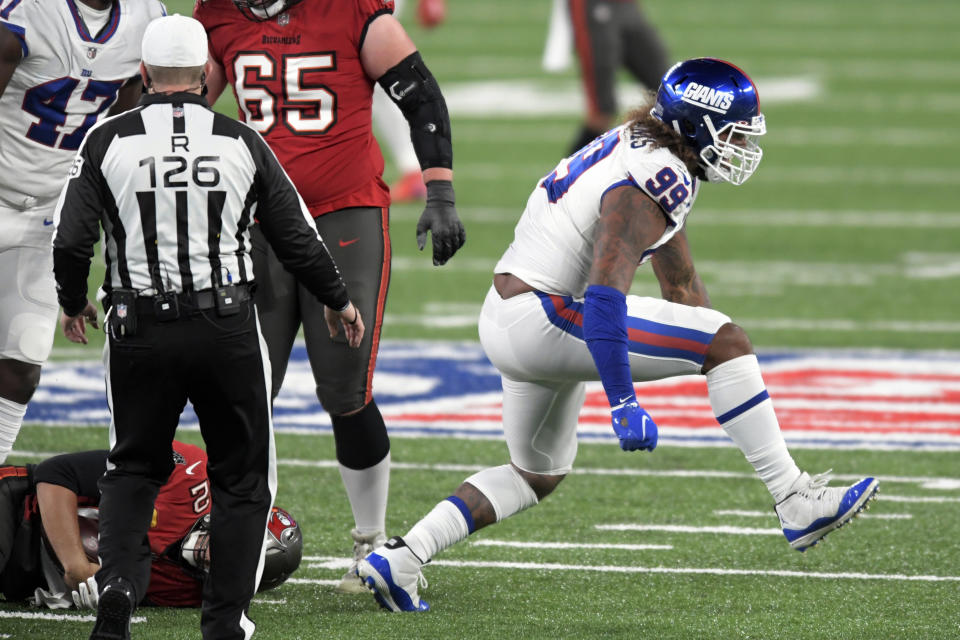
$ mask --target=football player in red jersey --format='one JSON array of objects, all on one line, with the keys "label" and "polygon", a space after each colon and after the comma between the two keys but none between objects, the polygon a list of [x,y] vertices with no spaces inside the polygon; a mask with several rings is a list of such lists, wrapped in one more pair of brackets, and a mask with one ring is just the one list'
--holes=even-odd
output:
[{"label": "football player in red jersey", "polygon": [[[372,381],[390,275],[389,191],[382,178],[383,158],[370,126],[373,85],[379,82],[406,117],[427,188],[426,206],[417,226],[417,241],[421,250],[431,232],[434,265],[443,265],[465,242],[465,233],[454,206],[451,130],[445,102],[436,82],[407,33],[393,15],[393,0],[198,0],[193,14],[207,29],[214,69],[206,80],[209,100],[213,103],[228,83],[233,86],[242,119],[266,138],[305,201],[364,319],[373,319],[359,349],[349,349],[341,337],[328,336],[322,306],[290,277],[254,230],[252,255],[259,288],[254,295],[273,370],[273,395],[279,391],[295,336],[302,325],[320,402],[331,417],[338,462],[354,515],[354,557],[359,559],[383,537],[390,465],[388,432],[372,395]],[[339,590],[360,593],[365,590],[350,568]]]},{"label": "football player in red jersey", "polygon": [[[97,450],[56,455],[36,465],[0,467],[0,590],[9,602],[32,598],[36,604],[52,608],[79,607],[96,609],[98,590],[93,576],[100,567],[94,560],[96,547],[91,548],[78,523],[78,515],[95,519],[99,495],[97,482],[106,467],[107,450]],[[198,607],[202,604],[202,583],[209,566],[208,523],[211,506],[206,452],[197,446],[173,441],[174,470],[158,494],[148,535],[152,559],[150,580],[142,604],[155,606]],[[275,507],[270,520],[264,572],[260,584],[260,591],[280,586],[297,567],[302,553],[302,539],[299,527],[288,513]]]}]

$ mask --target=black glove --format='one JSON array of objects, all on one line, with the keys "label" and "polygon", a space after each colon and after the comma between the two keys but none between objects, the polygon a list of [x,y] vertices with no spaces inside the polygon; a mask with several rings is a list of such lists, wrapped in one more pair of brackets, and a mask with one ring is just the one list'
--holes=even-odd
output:
[{"label": "black glove", "polygon": [[437,266],[445,264],[465,242],[465,229],[457,214],[454,204],[454,191],[451,180],[432,180],[426,183],[427,195],[425,208],[419,219],[416,230],[418,247],[421,251],[425,247],[427,231],[432,232],[433,264]]}]

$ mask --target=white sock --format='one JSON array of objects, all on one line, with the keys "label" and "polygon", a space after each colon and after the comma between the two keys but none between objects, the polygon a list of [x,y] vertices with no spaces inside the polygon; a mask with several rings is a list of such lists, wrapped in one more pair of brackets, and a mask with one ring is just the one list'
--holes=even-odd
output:
[{"label": "white sock", "polygon": [[420,165],[411,140],[409,125],[399,108],[387,95],[379,84],[375,84],[373,100],[373,123],[375,127],[377,140],[384,143],[398,170],[401,175],[420,170]]},{"label": "white sock", "polygon": [[463,501],[455,496],[451,496],[438,504],[406,534],[403,538],[410,550],[423,562],[427,561],[440,551],[454,545],[467,537],[472,531],[472,515],[469,524],[463,512],[470,513]]},{"label": "white sock", "polygon": [[368,534],[385,530],[385,517],[389,486],[390,452],[380,462],[371,467],[358,470],[339,465],[340,472],[353,513],[356,527],[361,534]]},{"label": "white sock", "polygon": [[771,400],[767,394],[756,356],[751,354],[733,359],[715,367],[706,374],[710,402],[718,421],[757,472],[776,502],[785,498],[792,484],[801,473],[791,456],[781,433]]},{"label": "white sock", "polygon": [[20,430],[27,407],[25,404],[20,404],[6,398],[0,397],[0,464],[4,463],[11,450]]}]

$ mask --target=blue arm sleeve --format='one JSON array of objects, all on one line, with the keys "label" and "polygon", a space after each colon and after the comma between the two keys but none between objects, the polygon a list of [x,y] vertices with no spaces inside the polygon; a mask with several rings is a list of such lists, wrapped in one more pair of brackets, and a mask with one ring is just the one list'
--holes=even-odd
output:
[{"label": "blue arm sleeve", "polygon": [[596,366],[611,407],[615,407],[635,397],[628,357],[628,342],[626,324],[627,311],[625,294],[614,288],[600,285],[592,285],[587,288],[584,302],[583,335]]}]

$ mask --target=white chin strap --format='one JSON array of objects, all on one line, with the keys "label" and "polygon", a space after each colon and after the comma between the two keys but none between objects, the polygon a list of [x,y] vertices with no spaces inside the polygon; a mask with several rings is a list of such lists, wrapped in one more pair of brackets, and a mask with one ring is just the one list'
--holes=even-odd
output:
[{"label": "white chin strap", "polygon": [[277,0],[277,1],[265,7],[253,8],[251,6],[250,11],[259,18],[265,20],[273,17],[282,12],[286,2],[286,0]]}]

